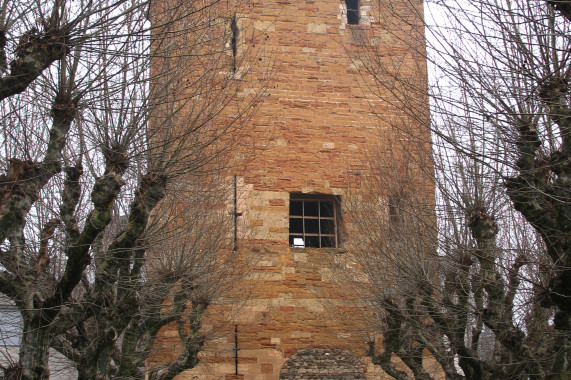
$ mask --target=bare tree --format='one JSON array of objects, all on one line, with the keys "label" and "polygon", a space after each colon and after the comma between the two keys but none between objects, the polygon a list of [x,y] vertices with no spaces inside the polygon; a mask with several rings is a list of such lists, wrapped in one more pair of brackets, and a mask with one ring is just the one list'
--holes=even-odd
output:
[{"label": "bare tree", "polygon": [[[393,377],[427,379],[435,374],[427,371],[422,352],[430,352],[448,378],[490,379],[505,378],[565,379],[569,377],[570,341],[571,254],[570,249],[569,123],[570,21],[565,2],[483,0],[470,3],[447,1],[432,5],[434,25],[427,25],[428,53],[416,43],[423,40],[422,9],[418,3],[385,5],[378,15],[381,27],[391,38],[376,38],[374,29],[355,56],[376,80],[370,89],[400,112],[403,118],[432,132],[435,174],[386,169],[390,166],[417,167],[421,156],[415,151],[392,158],[384,155],[371,166],[376,179],[369,179],[364,198],[380,195],[376,207],[355,213],[357,224],[376,227],[359,237],[367,242],[353,245],[355,260],[366,274],[367,281],[353,282],[364,300],[374,309],[383,348],[371,337],[369,355]],[[429,133],[414,134],[407,123],[397,119],[391,125],[410,142],[399,146],[402,152],[429,142]],[[418,185],[433,179],[437,193],[436,222],[430,223],[429,205]],[[397,56],[386,56],[386,40],[403,48]],[[432,77],[428,87],[424,79],[426,57]],[[410,33],[417,35],[410,44]],[[430,94],[430,109],[425,98]]]},{"label": "bare tree", "polygon": [[48,347],[56,348],[75,363],[80,378],[143,378],[145,364],[158,331],[169,323],[177,327],[182,347],[179,357],[164,368],[156,368],[149,377],[167,379],[197,364],[197,354],[206,338],[199,334],[201,313],[240,273],[229,264],[237,257],[228,244],[227,223],[221,222],[226,193],[215,175],[227,164],[227,152],[250,117],[259,96],[238,97],[248,66],[238,61],[235,30],[230,26],[240,12],[236,4],[211,0],[159,2],[114,0],[86,1],[46,0],[27,2],[5,0],[0,6],[0,90],[2,121],[2,175],[0,181],[0,291],[13,300],[23,316],[23,331],[18,362],[4,370],[7,378],[38,379],[48,378]]}]

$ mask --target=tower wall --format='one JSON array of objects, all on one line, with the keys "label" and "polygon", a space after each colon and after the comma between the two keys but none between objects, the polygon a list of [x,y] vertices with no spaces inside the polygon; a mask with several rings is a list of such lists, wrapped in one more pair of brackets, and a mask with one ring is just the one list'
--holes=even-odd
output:
[{"label": "tower wall", "polygon": [[[360,25],[348,25],[344,0],[253,0],[239,16],[242,20],[238,42],[255,48],[255,62],[272,63],[273,73],[266,89],[263,103],[252,120],[244,144],[244,152],[236,151],[236,157],[249,157],[236,167],[240,237],[239,249],[255,258],[255,267],[236,290],[246,298],[236,314],[225,314],[230,308],[213,305],[204,323],[205,329],[226,317],[226,332],[206,345],[202,365],[177,377],[183,379],[226,379],[277,380],[286,361],[302,349],[313,348],[316,355],[347,350],[362,364],[362,378],[372,379],[383,378],[383,373],[365,358],[366,338],[346,317],[366,313],[336,279],[335,269],[344,259],[344,241],[354,227],[345,209],[367,175],[370,147],[392,133],[391,122],[404,117],[396,105],[386,101],[392,96],[378,88],[361,63],[350,56],[364,50],[363,41],[375,42],[385,49],[381,58],[392,64],[398,62],[400,75],[426,82],[426,65],[422,50],[410,49],[406,41],[407,29],[387,31],[387,26],[401,23],[386,9],[381,9],[371,0],[360,0]],[[339,247],[321,248],[290,248],[289,229],[291,195],[319,194],[336,196],[339,203]],[[406,19],[420,25],[423,4],[417,2],[414,13],[410,8]],[[430,135],[413,122],[407,122],[408,133]],[[250,80],[261,84],[263,72],[253,65]],[[238,332],[238,376],[235,375],[235,325]],[[389,159],[389,147],[380,147],[378,159]],[[323,378],[334,379],[340,375],[332,365],[331,372]],[[253,87],[244,89],[238,96],[252,96]],[[232,53],[240,55],[245,49]]]}]

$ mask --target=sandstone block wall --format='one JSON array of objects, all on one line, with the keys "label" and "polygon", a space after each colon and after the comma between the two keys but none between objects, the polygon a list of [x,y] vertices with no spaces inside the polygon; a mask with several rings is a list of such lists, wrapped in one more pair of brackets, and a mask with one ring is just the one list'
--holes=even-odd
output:
[{"label": "sandstone block wall", "polygon": [[[383,28],[381,21],[393,17],[370,0],[360,0],[361,25],[347,25],[345,0],[254,0],[238,15],[249,20],[239,24],[252,26],[240,32],[243,43],[262,47],[255,60],[263,63],[271,59],[276,70],[267,89],[267,97],[252,121],[248,134],[255,143],[253,158],[241,163],[235,173],[239,178],[239,228],[241,233],[240,250],[255,257],[255,267],[237,290],[236,301],[243,295],[242,305],[236,314],[229,315],[223,306],[210,308],[204,326],[213,326],[208,320],[226,320],[226,334],[221,333],[206,346],[201,366],[180,375],[179,379],[228,379],[265,380],[314,378],[343,379],[378,379],[387,377],[364,356],[366,341],[360,331],[349,326],[345,316],[364,312],[356,301],[343,288],[335,276],[335,267],[343,258],[343,247],[322,249],[290,248],[288,242],[290,193],[331,194],[340,196],[343,210],[350,193],[358,190],[361,178],[367,174],[368,149],[381,135],[391,133],[387,120],[398,117],[398,109],[367,91],[367,84],[374,86],[374,82],[348,54],[360,48],[361,37],[366,36],[387,48],[386,55],[401,63],[400,71],[408,75],[426,77],[424,58],[411,52]],[[310,352],[311,361],[322,363],[313,369],[304,364],[284,366],[288,359]],[[323,363],[339,368],[319,377],[305,377],[295,374],[297,368],[319,372]],[[238,374],[235,373],[234,325],[238,326]],[[343,214],[343,234],[352,229],[349,215]],[[418,1],[416,14],[407,15],[413,20],[422,14],[422,3]],[[326,358],[326,353],[347,361],[344,365]],[[252,96],[247,87],[240,96]]]}]

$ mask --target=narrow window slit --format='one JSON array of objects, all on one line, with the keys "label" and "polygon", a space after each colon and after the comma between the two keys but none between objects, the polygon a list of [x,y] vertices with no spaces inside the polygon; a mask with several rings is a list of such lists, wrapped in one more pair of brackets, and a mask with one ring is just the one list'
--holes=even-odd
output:
[{"label": "narrow window slit", "polygon": [[232,56],[232,68],[233,72],[236,72],[237,68],[237,54],[238,46],[237,48],[238,40],[238,35],[239,31],[237,23],[237,19],[236,15],[233,15],[230,26],[232,36],[231,40]]},{"label": "narrow window slit", "polygon": [[358,25],[359,23],[359,0],[345,0],[347,11],[347,23],[351,25]]}]

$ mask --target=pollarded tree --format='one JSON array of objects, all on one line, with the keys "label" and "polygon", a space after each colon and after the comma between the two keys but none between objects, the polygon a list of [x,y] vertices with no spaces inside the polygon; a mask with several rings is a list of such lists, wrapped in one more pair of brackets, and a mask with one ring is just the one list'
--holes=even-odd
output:
[{"label": "pollarded tree", "polygon": [[[369,327],[369,353],[375,362],[396,379],[424,379],[437,378],[443,370],[448,378],[517,378],[545,372],[561,360],[557,355],[559,333],[548,323],[554,312],[543,310],[536,297],[546,283],[540,275],[540,267],[549,268],[549,262],[545,260],[545,250],[540,238],[511,207],[496,169],[483,166],[477,160],[459,156],[453,151],[441,149],[434,153],[435,176],[418,168],[429,168],[424,158],[430,152],[393,155],[391,160],[374,160],[370,169],[371,177],[364,180],[361,196],[351,204],[353,221],[360,227],[348,242],[348,260],[357,264],[355,271],[342,270],[351,275],[352,290],[374,311],[362,325]],[[530,349],[526,354],[510,343],[514,336],[525,331],[523,342]],[[429,189],[436,182],[438,199],[436,211]],[[430,367],[425,354],[427,350],[439,365]],[[398,142],[392,141],[393,150],[407,152]],[[490,316],[501,322],[500,326],[491,327]],[[404,363],[408,370],[394,360],[396,356]]]},{"label": "pollarded tree", "polygon": [[[229,289],[244,273],[248,267],[233,249],[232,227],[224,201],[228,201],[229,185],[224,179],[210,175],[192,182],[180,180],[170,185],[166,196],[155,210],[139,243],[129,259],[121,258],[123,262],[118,264],[118,278],[107,288],[103,285],[95,292],[97,281],[107,280],[108,273],[97,276],[97,270],[105,265],[106,253],[113,248],[113,243],[128,227],[127,217],[119,217],[102,235],[93,249],[94,261],[88,273],[95,273],[92,294],[100,297],[95,306],[92,301],[87,302],[83,291],[72,297],[60,315],[67,322],[54,329],[53,346],[76,364],[80,377],[92,378],[99,375],[91,360],[103,357],[111,366],[101,371],[113,378],[141,378],[146,374],[149,379],[168,379],[198,363],[198,353],[211,332],[201,330],[201,319],[208,306],[227,293]],[[177,342],[161,348],[154,342],[164,329],[178,332]],[[164,360],[174,353],[175,360]],[[162,353],[167,348],[169,355]]]},{"label": "pollarded tree", "polygon": [[[48,378],[48,347],[56,348],[74,362],[81,378],[144,377],[144,365],[158,330],[169,323],[177,325],[183,349],[175,362],[153,372],[153,378],[169,378],[194,365],[205,336],[198,336],[201,313],[239,273],[228,264],[236,255],[226,247],[227,225],[219,220],[226,192],[214,190],[215,177],[200,175],[220,171],[226,161],[225,154],[249,118],[258,97],[240,98],[236,95],[246,82],[247,65],[241,65],[240,81],[234,80],[238,72],[228,66],[229,56],[236,62],[235,33],[228,26],[240,9],[218,1],[163,2],[112,0],[86,1],[44,0],[35,2],[3,1],[0,16],[2,145],[0,191],[0,291],[12,299],[22,314],[23,331],[18,362],[5,369],[6,376],[27,379]],[[188,206],[183,209],[176,205],[175,198]]]},{"label": "pollarded tree", "polygon": [[[400,202],[403,219],[391,221],[390,189],[396,185],[378,179],[371,188],[388,200],[376,213],[378,227],[368,240],[371,251],[357,248],[356,258],[368,274],[371,285],[355,283],[379,315],[384,351],[374,348],[370,351],[375,361],[397,378],[431,378],[422,362],[422,350],[428,350],[439,363],[448,378],[518,378],[561,379],[569,377],[571,283],[569,154],[570,91],[568,83],[571,70],[569,34],[571,23],[565,2],[484,0],[467,3],[451,1],[440,2],[430,7],[433,24],[427,25],[428,41],[427,53],[416,42],[423,40],[422,9],[416,2],[408,7],[391,3],[382,8],[379,18],[381,27],[386,29],[385,37],[364,41],[356,57],[376,79],[377,86],[370,89],[393,106],[406,118],[432,131],[437,197],[437,229],[432,229],[419,211],[426,203],[414,188],[423,175],[396,176],[395,183],[413,184]],[[403,48],[397,57],[386,56],[384,43],[400,44]],[[412,141],[418,137],[396,119],[393,127]],[[428,87],[424,79],[424,61],[413,57],[427,58],[431,76]],[[373,165],[382,178],[390,178],[382,161]],[[393,363],[396,355],[411,369],[408,373]],[[407,161],[416,163],[418,157],[412,152]],[[415,44],[409,42],[410,33],[416,33]],[[430,97],[430,109],[425,101],[427,92]]]}]

